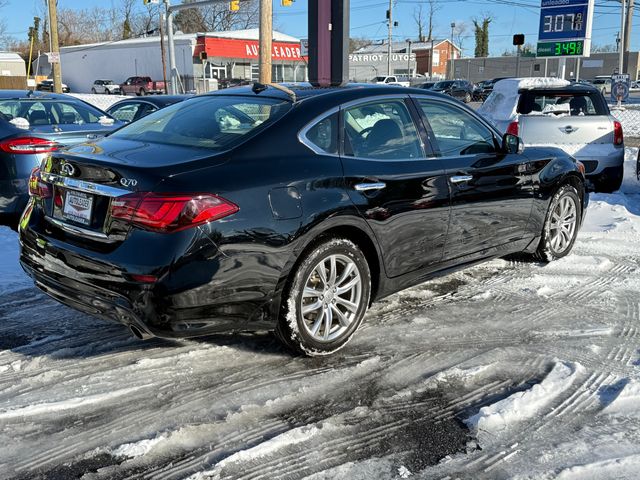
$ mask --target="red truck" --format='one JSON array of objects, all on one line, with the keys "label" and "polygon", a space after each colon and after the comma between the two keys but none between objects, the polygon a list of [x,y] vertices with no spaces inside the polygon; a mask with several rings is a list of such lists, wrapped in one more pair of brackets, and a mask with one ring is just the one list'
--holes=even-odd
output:
[{"label": "red truck", "polygon": [[121,93],[126,95],[131,94],[142,96],[149,94],[160,93],[165,93],[165,82],[161,81],[153,81],[149,76],[134,76],[128,78],[125,82],[120,85],[120,89]]}]

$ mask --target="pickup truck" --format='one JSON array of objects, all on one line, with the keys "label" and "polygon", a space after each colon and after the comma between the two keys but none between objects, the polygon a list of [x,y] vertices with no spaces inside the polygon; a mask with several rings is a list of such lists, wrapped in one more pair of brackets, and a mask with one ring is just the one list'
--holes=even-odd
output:
[{"label": "pickup truck", "polygon": [[372,83],[379,84],[383,84],[400,86],[409,87],[410,85],[410,81],[401,81],[395,76],[376,76],[372,81]]},{"label": "pickup truck", "polygon": [[572,84],[565,80],[544,77],[540,78],[505,79],[496,83],[491,94],[477,112],[495,125],[502,132],[518,135],[526,146],[547,146],[560,148],[584,164],[586,177],[595,192],[610,193],[620,188],[623,177],[624,149],[624,139],[621,123],[611,115],[606,102],[597,86],[576,83]]},{"label": "pickup truck", "polygon": [[129,78],[120,85],[120,92],[125,95],[132,94],[140,96],[157,93],[156,94],[165,93],[165,83],[162,81],[154,81],[148,76],[134,76]]}]

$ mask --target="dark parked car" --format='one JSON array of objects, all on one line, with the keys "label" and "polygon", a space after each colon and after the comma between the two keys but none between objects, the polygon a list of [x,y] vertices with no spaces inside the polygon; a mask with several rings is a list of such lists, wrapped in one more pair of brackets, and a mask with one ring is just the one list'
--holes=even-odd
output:
[{"label": "dark parked car", "polygon": [[158,110],[182,101],[192,96],[190,95],[164,95],[160,96],[147,96],[143,98],[131,98],[122,100],[115,103],[107,109],[107,113],[114,118],[125,123],[129,123],[137,120]]},{"label": "dark parked car", "polygon": [[510,77],[500,77],[496,78],[479,82],[478,85],[480,88],[477,94],[479,100],[484,101],[492,92],[495,85],[498,81],[503,80]]},{"label": "dark parked car", "polygon": [[116,122],[104,112],[76,98],[62,94],[39,93],[20,90],[1,90],[0,95],[0,213],[10,225],[15,222],[27,203],[28,197],[28,180],[32,169],[40,165],[41,161],[50,153],[66,146],[86,141],[106,134],[121,126],[120,122]]},{"label": "dark parked car", "polygon": [[449,81],[441,81],[435,84],[431,89],[431,91],[446,94],[467,103],[471,102],[474,97],[474,85],[466,80],[451,80]]},{"label": "dark parked car", "polygon": [[234,87],[250,85],[252,83],[250,80],[235,78],[224,78],[219,80],[218,85],[220,89],[232,88]]},{"label": "dark parked car", "polygon": [[438,82],[434,81],[428,81],[417,85],[414,87],[428,90],[432,90],[433,88]]},{"label": "dark parked car", "polygon": [[[53,92],[54,90],[54,81],[52,80],[43,80],[36,85],[36,91]],[[62,91],[62,93],[70,93],[70,89],[66,84],[62,83],[61,85]]]},{"label": "dark parked car", "polygon": [[257,84],[193,98],[154,113],[100,140],[57,153],[30,180],[32,198],[20,222],[21,264],[45,293],[74,308],[128,325],[136,337],[184,337],[220,332],[274,328],[280,339],[292,349],[310,355],[330,354],[346,344],[359,326],[371,301],[466,265],[516,252],[528,252],[547,262],[570,253],[587,203],[582,165],[557,148],[532,148],[522,153],[518,136],[502,135],[470,109],[447,97],[417,89],[380,85],[328,88],[294,87],[288,92]]}]

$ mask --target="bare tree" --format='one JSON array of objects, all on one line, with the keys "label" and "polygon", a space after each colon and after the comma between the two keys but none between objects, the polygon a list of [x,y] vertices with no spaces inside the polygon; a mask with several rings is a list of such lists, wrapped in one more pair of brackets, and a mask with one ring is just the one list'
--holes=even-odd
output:
[{"label": "bare tree", "polygon": [[[7,33],[7,27],[4,15],[0,15],[0,48],[5,48],[9,41],[9,37]],[[0,0],[0,11],[9,3],[5,0]]]},{"label": "bare tree", "polygon": [[[206,26],[204,20],[204,16],[201,8],[191,8],[193,9],[180,10],[175,17],[175,22],[178,29],[185,33],[192,33],[206,31]],[[184,0],[183,3],[192,3],[197,0]]]},{"label": "bare tree", "polygon": [[467,35],[466,35],[469,30],[469,26],[466,22],[462,21],[456,21],[454,29],[454,41],[461,51],[465,48],[463,46]]},{"label": "bare tree", "polygon": [[257,0],[251,0],[243,3],[242,1],[240,11],[236,12],[230,12],[225,4],[216,4],[202,8],[203,12],[204,24],[208,31],[226,31],[230,30],[254,28],[258,26],[259,20],[259,10]]},{"label": "bare tree", "polygon": [[427,41],[431,41],[433,38],[433,31],[434,17],[437,11],[438,11],[443,7],[437,3],[437,0],[428,0],[429,5],[428,14],[428,30]]},{"label": "bare tree", "polygon": [[424,26],[423,5],[419,4],[414,10],[413,16],[418,32],[418,42],[425,42],[424,31]]}]

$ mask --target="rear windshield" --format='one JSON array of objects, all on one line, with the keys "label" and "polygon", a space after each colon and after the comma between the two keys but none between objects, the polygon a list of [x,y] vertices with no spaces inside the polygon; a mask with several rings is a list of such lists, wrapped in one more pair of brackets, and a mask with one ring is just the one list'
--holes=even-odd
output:
[{"label": "rear windshield", "polygon": [[292,103],[276,99],[219,95],[214,95],[188,100],[165,108],[149,115],[117,131],[112,137],[146,142],[222,150],[230,148],[241,142],[247,135],[255,133],[278,119],[290,109]]},{"label": "rear windshield", "polygon": [[0,99],[0,113],[8,120],[21,117],[25,119],[33,126],[68,124],[74,124],[78,125],[90,123],[98,123],[100,118],[105,116],[105,113],[98,110],[87,104],[77,102],[60,100],[24,99]]},{"label": "rear windshield", "polygon": [[561,114],[575,116],[600,115],[608,115],[609,112],[600,92],[573,93],[567,92],[546,92],[526,91],[521,93],[517,111],[521,114],[543,114],[556,115]]}]

